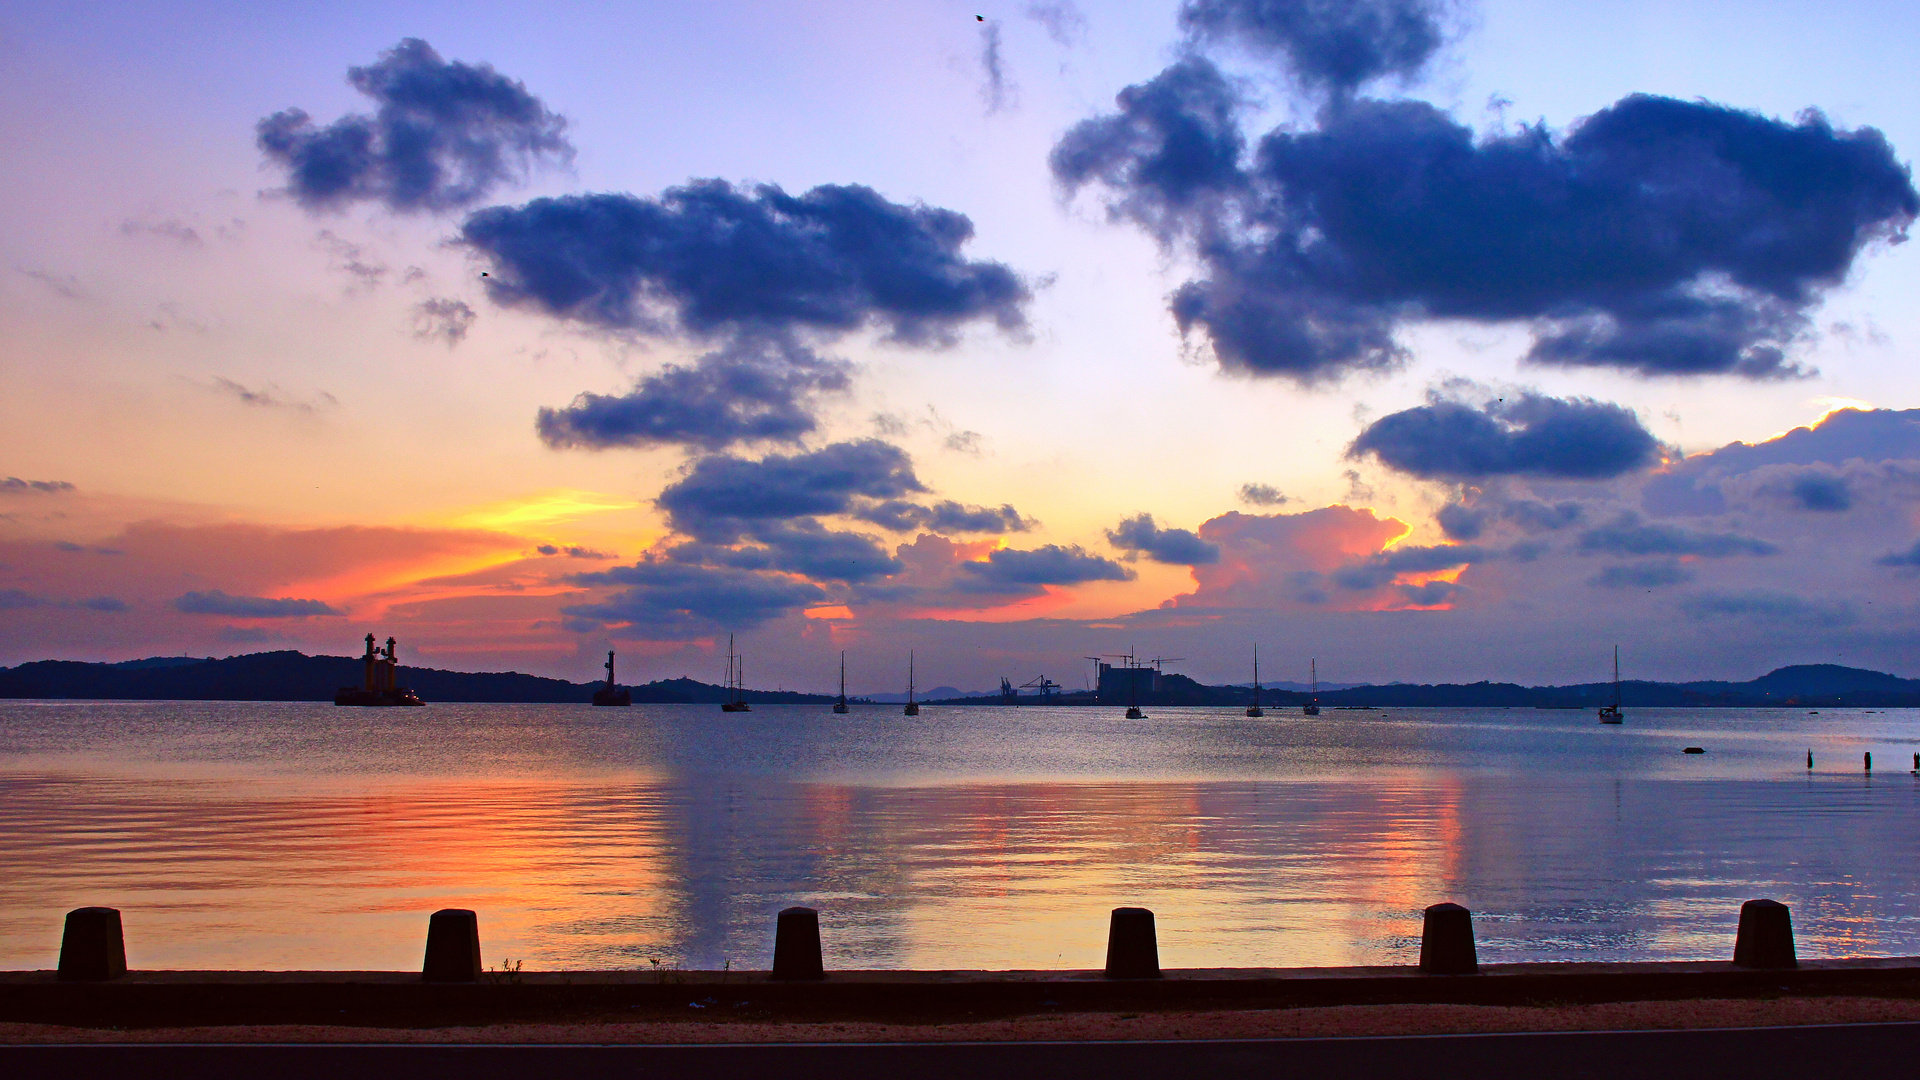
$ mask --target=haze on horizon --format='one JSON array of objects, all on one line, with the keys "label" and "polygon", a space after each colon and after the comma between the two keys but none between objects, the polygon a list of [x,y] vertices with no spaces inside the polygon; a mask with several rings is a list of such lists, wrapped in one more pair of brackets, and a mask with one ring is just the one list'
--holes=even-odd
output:
[{"label": "haze on horizon", "polygon": [[1094,652],[1187,657],[1174,668],[1205,683],[1244,682],[1253,643],[1271,680],[1362,681],[1584,683],[1605,677],[1616,641],[1633,678],[1748,679],[1784,664],[1828,662],[1920,675],[1920,405],[1906,363],[1920,336],[1912,248],[1920,19],[1907,6],[1256,0],[867,4],[345,5],[283,14],[231,3],[28,3],[0,15],[0,53],[9,65],[0,202],[0,663],[292,649],[346,656],[368,630],[400,638],[406,663],[591,679],[612,647],[627,683],[685,675],[716,682],[731,632],[757,685],[826,690],[846,649],[851,693],[903,690],[910,647],[923,685],[982,689],[1044,673],[1075,688]]}]

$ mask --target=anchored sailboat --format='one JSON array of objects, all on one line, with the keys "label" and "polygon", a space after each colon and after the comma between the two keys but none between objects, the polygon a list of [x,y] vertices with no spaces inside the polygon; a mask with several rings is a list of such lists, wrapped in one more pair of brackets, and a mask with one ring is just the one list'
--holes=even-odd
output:
[{"label": "anchored sailboat", "polygon": [[1258,667],[1258,652],[1256,643],[1253,648],[1253,668],[1254,690],[1253,703],[1246,711],[1246,717],[1264,717],[1264,712],[1260,705],[1260,683]]},{"label": "anchored sailboat", "polygon": [[1317,658],[1310,658],[1310,700],[1303,707],[1303,715],[1310,716],[1320,716],[1320,708],[1317,702]]},{"label": "anchored sailboat", "polygon": [[1614,651],[1614,691],[1612,704],[1602,707],[1599,711],[1599,721],[1603,724],[1623,724],[1624,718],[1621,709],[1621,699],[1619,665],[1619,648],[1616,644]]},{"label": "anchored sailboat", "polygon": [[723,712],[747,712],[752,710],[743,699],[743,679],[742,674],[743,658],[734,651],[734,637],[730,633],[726,680],[727,686],[727,700],[722,703],[721,708]]},{"label": "anchored sailboat", "polygon": [[831,710],[837,714],[845,714],[850,711],[845,692],[845,654],[843,650],[840,657],[840,672],[839,695]]},{"label": "anchored sailboat", "polygon": [[914,684],[914,654],[910,649],[909,682],[909,699],[903,710],[903,714],[907,716],[919,716],[920,708],[914,698],[915,691]]}]

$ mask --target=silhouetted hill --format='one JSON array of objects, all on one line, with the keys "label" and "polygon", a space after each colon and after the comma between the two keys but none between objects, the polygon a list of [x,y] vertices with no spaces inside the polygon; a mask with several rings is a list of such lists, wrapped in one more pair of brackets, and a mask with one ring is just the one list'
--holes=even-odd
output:
[{"label": "silhouetted hill", "polygon": [[[162,658],[118,664],[42,661],[0,670],[0,698],[75,698],[117,700],[204,700],[331,701],[339,687],[361,685],[364,669],[360,658],[305,655],[289,650],[216,659]],[[430,702],[587,703],[598,683],[578,683],[518,673],[470,673],[402,666],[399,680]],[[631,686],[635,703],[718,702],[726,700],[726,689],[684,678]],[[752,703],[825,703],[831,697],[790,692],[748,690],[742,696]]]}]

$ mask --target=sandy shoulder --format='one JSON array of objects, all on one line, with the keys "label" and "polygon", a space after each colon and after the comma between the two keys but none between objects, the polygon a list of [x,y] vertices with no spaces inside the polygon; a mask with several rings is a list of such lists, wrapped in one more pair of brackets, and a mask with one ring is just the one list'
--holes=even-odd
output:
[{"label": "sandy shoulder", "polygon": [[654,1021],[623,1023],[547,1023],[429,1028],[392,1028],[307,1025],[220,1026],[117,1030],[0,1022],[0,1043],[243,1042],[467,1043],[678,1044],[795,1042],[919,1042],[1028,1040],[1227,1039],[1655,1029],[1920,1021],[1920,1000],[1834,997],[1766,1000],[1706,1000],[1609,1003],[1583,1006],[1521,1007],[1423,1004],[1200,1012],[1047,1014],[979,1022],[920,1024],[862,1022]]}]

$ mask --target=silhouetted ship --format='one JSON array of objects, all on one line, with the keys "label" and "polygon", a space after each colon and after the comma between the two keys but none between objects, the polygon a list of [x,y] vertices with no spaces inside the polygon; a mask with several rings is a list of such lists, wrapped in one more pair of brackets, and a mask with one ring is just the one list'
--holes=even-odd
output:
[{"label": "silhouetted ship", "polygon": [[1302,708],[1303,715],[1310,716],[1320,716],[1321,709],[1317,702],[1317,658],[1312,658],[1310,662],[1310,700]]},{"label": "silhouetted ship", "polygon": [[831,710],[836,714],[846,714],[850,711],[845,691],[845,654],[843,650],[840,659],[840,672],[839,695]]},{"label": "silhouetted ship", "polygon": [[607,672],[607,679],[605,685],[595,690],[592,699],[593,706],[612,706],[627,707],[632,705],[632,695],[629,689],[616,686],[614,664],[615,653],[610,650],[605,665]]},{"label": "silhouetted ship", "polygon": [[338,706],[422,706],[426,704],[411,689],[397,686],[396,640],[390,636],[386,641],[384,651],[376,650],[374,634],[368,633],[366,637],[366,652],[363,658],[365,669],[363,687],[340,687],[333,702]]},{"label": "silhouetted ship", "polygon": [[744,700],[743,678],[742,673],[743,658],[734,652],[734,636],[730,634],[727,662],[726,687],[728,698],[721,705],[722,712],[751,712],[749,705]]}]

